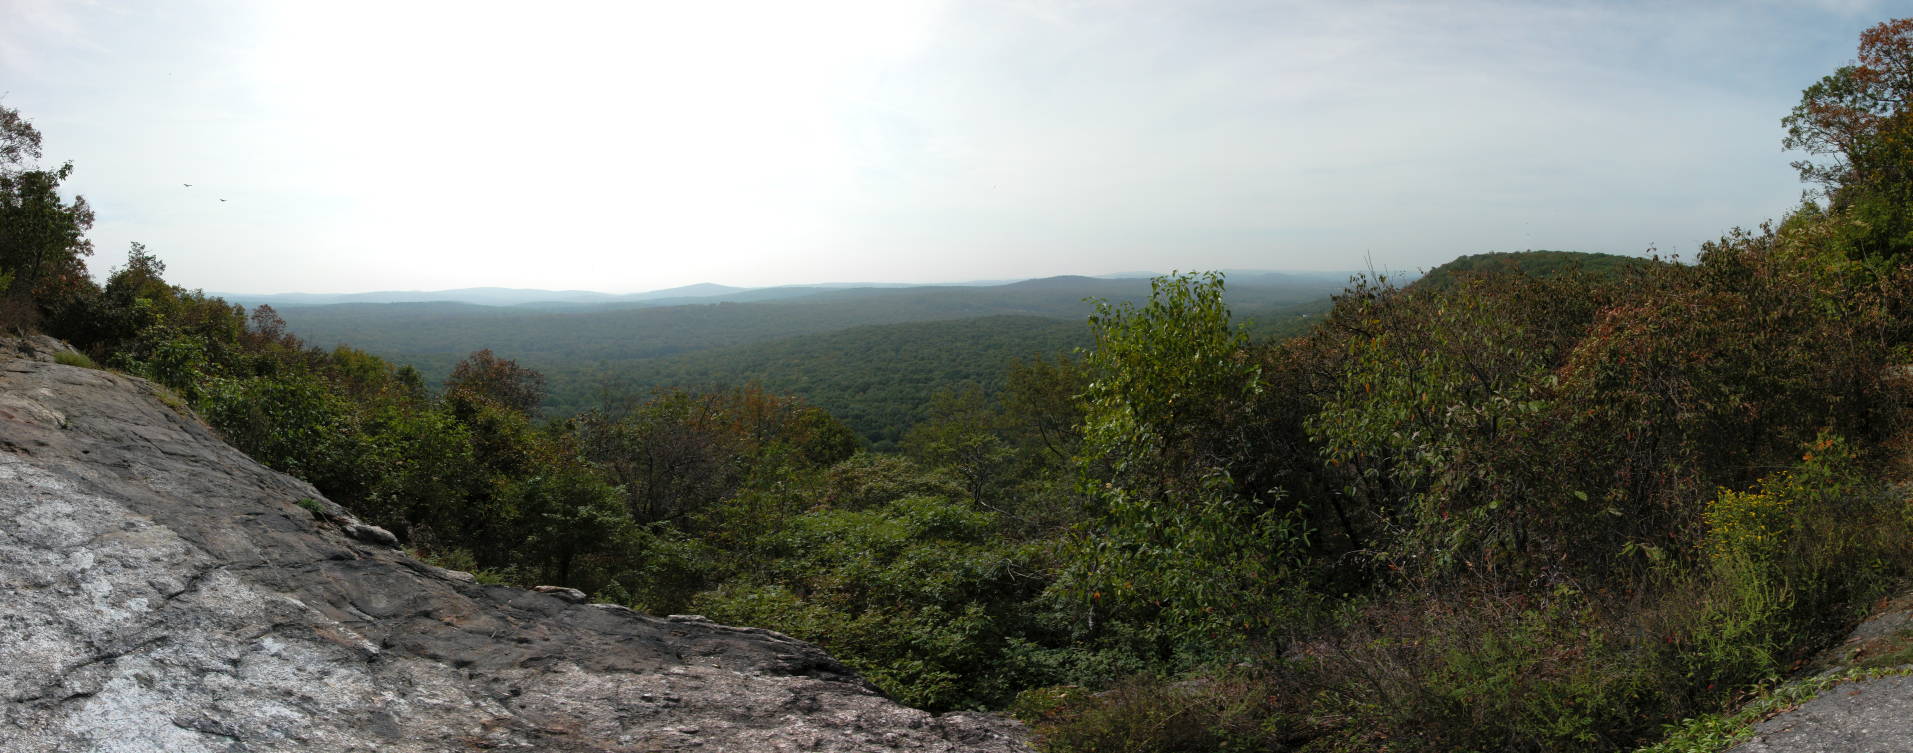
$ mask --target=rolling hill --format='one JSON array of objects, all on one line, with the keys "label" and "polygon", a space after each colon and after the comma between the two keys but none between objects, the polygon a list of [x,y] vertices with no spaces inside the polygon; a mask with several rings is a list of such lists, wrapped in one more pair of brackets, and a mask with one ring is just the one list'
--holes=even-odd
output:
[{"label": "rolling hill", "polygon": [[[1147,299],[1149,280],[1065,276],[983,286],[811,288],[798,297],[752,301],[750,297],[790,293],[788,287],[712,295],[711,302],[647,306],[578,304],[574,310],[547,310],[529,306],[489,306],[455,302],[349,303],[315,306],[275,306],[293,333],[321,348],[343,343],[417,368],[434,384],[471,351],[487,348],[547,374],[551,390],[546,413],[562,416],[597,404],[604,390],[643,391],[665,386],[709,386],[755,382],[773,390],[801,395],[831,410],[879,446],[889,446],[917,419],[934,389],[968,381],[988,387],[999,381],[1010,358],[1067,351],[1088,343],[1087,319],[1096,298],[1117,302]],[[1256,336],[1292,335],[1327,307],[1328,296],[1341,287],[1328,279],[1261,273],[1229,287],[1231,305],[1254,323]]]},{"label": "rolling hill", "polygon": [[1517,252],[1491,252],[1461,256],[1428,271],[1412,284],[1419,287],[1447,288],[1465,276],[1503,270],[1515,270],[1531,275],[1549,277],[1578,271],[1596,275],[1620,275],[1631,269],[1658,262],[1649,258],[1594,252],[1536,250]]}]

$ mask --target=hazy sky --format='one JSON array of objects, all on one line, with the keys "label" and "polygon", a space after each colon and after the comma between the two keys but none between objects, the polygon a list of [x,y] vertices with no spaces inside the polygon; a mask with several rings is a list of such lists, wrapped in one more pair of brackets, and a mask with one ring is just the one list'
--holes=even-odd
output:
[{"label": "hazy sky", "polygon": [[1858,32],[1906,6],[1868,0],[1685,2],[1189,2],[823,0],[748,2],[69,2],[0,0],[0,94],[45,132],[48,161],[75,161],[74,187],[97,208],[95,273],[122,262],[128,241],[146,242],[184,286],[251,293],[500,286],[639,291],[705,281],[747,285],[853,280],[932,281],[1199,268],[1324,269],[1427,267],[1471,251],[1552,248],[1640,253],[1651,246],[1690,255],[1702,240],[1782,214],[1800,198],[1778,123],[1806,86],[1853,57]]}]

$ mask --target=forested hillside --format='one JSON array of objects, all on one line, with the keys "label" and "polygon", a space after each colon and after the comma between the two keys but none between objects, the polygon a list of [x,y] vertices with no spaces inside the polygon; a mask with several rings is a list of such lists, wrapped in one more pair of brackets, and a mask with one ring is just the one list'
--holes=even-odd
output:
[{"label": "forested hillside", "polygon": [[564,365],[550,370],[553,397],[546,404],[557,415],[571,415],[597,405],[604,393],[641,395],[669,387],[715,390],[753,384],[774,393],[798,396],[829,411],[881,450],[895,450],[905,431],[927,419],[932,395],[939,390],[973,384],[992,394],[1002,391],[1012,359],[1049,358],[1089,345],[1090,331],[1081,321],[1024,316],[992,317],[856,327],[834,332],[693,352],[660,358]]},{"label": "forested hillside", "polygon": [[[551,393],[544,406],[551,415],[566,416],[590,409],[606,394],[640,394],[666,387],[714,389],[754,384],[772,392],[798,396],[831,412],[881,451],[895,450],[907,429],[927,420],[934,393],[971,384],[992,395],[1001,393],[1014,361],[1066,356],[1091,343],[1091,330],[1080,320],[1007,315],[978,318],[867,326],[655,358],[585,364],[566,363],[548,369]],[[1241,311],[1235,318],[1251,336],[1265,341],[1302,335],[1331,309],[1326,299]]]},{"label": "forested hillside", "polygon": [[[549,398],[542,408],[550,416],[569,416],[601,402],[607,393],[642,393],[662,386],[728,387],[756,383],[824,405],[879,448],[894,449],[903,432],[924,417],[929,395],[937,388],[973,383],[995,390],[1010,359],[1066,353],[1090,341],[1083,323],[1095,298],[1134,302],[1147,297],[1148,280],[1057,277],[991,286],[808,288],[797,298],[788,287],[714,296],[722,302],[636,307],[610,305],[565,311],[452,303],[357,303],[277,308],[290,331],[308,342],[345,344],[418,369],[428,383],[438,383],[468,353],[483,348],[541,371],[548,378]],[[1289,336],[1304,330],[1311,316],[1325,312],[1335,286],[1315,277],[1260,273],[1231,294],[1259,336]]]},{"label": "forested hillside", "polygon": [[[894,452],[870,452],[839,415],[761,380],[758,384],[611,390],[571,417],[539,418],[549,378],[516,351],[604,362],[690,353],[652,373],[652,384],[823,363],[845,393],[878,370],[973,381],[941,360],[1032,353],[1070,342],[1051,283],[997,288],[987,306],[961,291],[852,292],[809,303],[725,304],[559,316],[429,307],[336,310],[307,319],[454,361],[440,386],[414,369],[351,347],[314,347],[268,309],[245,310],[165,282],[163,263],[138,245],[101,286],[81,273],[88,208],[55,191],[68,172],[0,162],[0,278],[10,279],[6,326],[43,329],[84,349],[95,363],[152,379],[252,457],[302,478],[431,560],[499,582],[570,585],[605,601],[770,628],[818,643],[900,701],[928,709],[1004,709],[1032,723],[1047,751],[1616,751],[1654,743],[1683,718],[1727,736],[1737,725],[1712,716],[1765,692],[1913,573],[1913,508],[1896,481],[1913,423],[1913,78],[1913,18],[1881,23],[1862,36],[1859,60],[1806,90],[1786,124],[1786,143],[1810,152],[1798,168],[1822,192],[1781,219],[1707,243],[1692,261],[1559,269],[1551,256],[1454,270],[1443,285],[1354,280],[1320,317],[1286,309],[1295,337],[1253,337],[1236,314],[1285,302],[1240,296],[1220,274],[1171,275],[1089,305],[1087,344],[1076,357],[1023,357],[1003,365],[1001,382],[938,384]],[[0,155],[37,155],[38,131],[3,109]],[[763,353],[743,346],[803,334]]]},{"label": "forested hillside", "polygon": [[[314,343],[347,343],[367,351],[400,358],[435,377],[447,373],[451,364],[473,350],[487,348],[527,363],[550,367],[570,363],[643,359],[860,326],[1005,315],[1036,316],[1080,322],[1090,311],[1089,297],[1133,302],[1147,296],[1148,280],[1065,277],[985,287],[947,286],[822,290],[797,299],[751,302],[726,302],[568,312],[555,312],[449,303],[345,304],[277,309],[293,332]],[[1248,308],[1323,300],[1341,286],[1311,279],[1270,280],[1232,292],[1232,302]]]}]

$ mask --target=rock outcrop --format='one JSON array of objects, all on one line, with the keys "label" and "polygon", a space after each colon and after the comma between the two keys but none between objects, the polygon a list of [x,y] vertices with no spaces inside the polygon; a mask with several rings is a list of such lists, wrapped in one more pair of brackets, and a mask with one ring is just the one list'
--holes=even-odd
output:
[{"label": "rock outcrop", "polygon": [[0,739],[0,749],[14,753],[66,752],[467,751],[1025,751],[1019,725],[981,713],[934,715],[894,704],[816,647],[767,630],[721,626],[696,617],[656,618],[558,593],[491,586],[411,558],[304,483],[257,465],[143,380],[51,362],[59,343],[42,339],[0,342]]},{"label": "rock outcrop", "polygon": [[[1836,684],[1797,706],[1785,709],[1758,723],[1748,734],[1748,739],[1730,749],[1730,753],[1783,753],[1802,750],[1818,753],[1913,753],[1913,676],[1889,675]],[[1842,676],[1850,670],[1904,670],[1906,660],[1913,655],[1913,594],[1907,594],[1882,602],[1841,644],[1821,653],[1801,675]]]},{"label": "rock outcrop", "polygon": [[1890,676],[1866,681],[1837,685],[1819,696],[1762,722],[1753,729],[1749,740],[1730,749],[1730,753],[1913,753],[1913,677]]}]

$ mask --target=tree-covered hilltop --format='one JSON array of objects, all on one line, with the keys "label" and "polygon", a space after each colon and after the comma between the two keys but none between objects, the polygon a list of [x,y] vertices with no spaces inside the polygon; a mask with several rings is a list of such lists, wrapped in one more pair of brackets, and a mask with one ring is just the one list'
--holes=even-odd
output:
[{"label": "tree-covered hilltop", "polygon": [[1412,284],[1423,287],[1452,287],[1468,277],[1513,269],[1530,276],[1553,277],[1579,271],[1599,276],[1614,276],[1657,261],[1646,258],[1604,253],[1540,250],[1517,252],[1493,252],[1464,255],[1429,270]]},{"label": "tree-covered hilltop", "polygon": [[[1267,338],[1244,326],[1219,274],[1163,276],[1141,295],[1093,302],[1079,355],[1026,357],[1004,366],[1000,383],[938,384],[893,453],[870,452],[830,410],[759,385],[609,391],[574,416],[541,421],[529,413],[551,383],[501,349],[462,355],[438,389],[417,371],[348,347],[310,348],[267,306],[248,311],[165,283],[161,261],[138,246],[102,286],[61,274],[85,251],[79,202],[5,182],[0,208],[54,222],[42,245],[0,248],[0,264],[39,264],[8,310],[10,327],[44,327],[106,365],[155,380],[254,458],[302,477],[425,556],[496,582],[564,584],[627,606],[769,627],[820,644],[898,699],[927,709],[1004,708],[1031,722],[1047,751],[1613,751],[1653,742],[1670,722],[1720,711],[1768,687],[1913,572],[1913,515],[1894,462],[1913,436],[1913,254],[1894,240],[1908,177],[1883,160],[1902,146],[1913,83],[1887,74],[1913,66],[1913,20],[1884,23],[1863,36],[1861,61],[1805,93],[1787,138],[1842,160],[1804,174],[1825,182],[1826,202],[1705,245],[1692,263],[1561,269],[1497,263],[1434,286],[1356,280],[1320,316],[1283,318],[1300,336]],[[820,336],[776,355],[802,364],[854,358],[912,338],[907,326]],[[1043,336],[1040,321],[989,319],[1006,341]],[[922,350],[923,364],[964,352]]]}]

